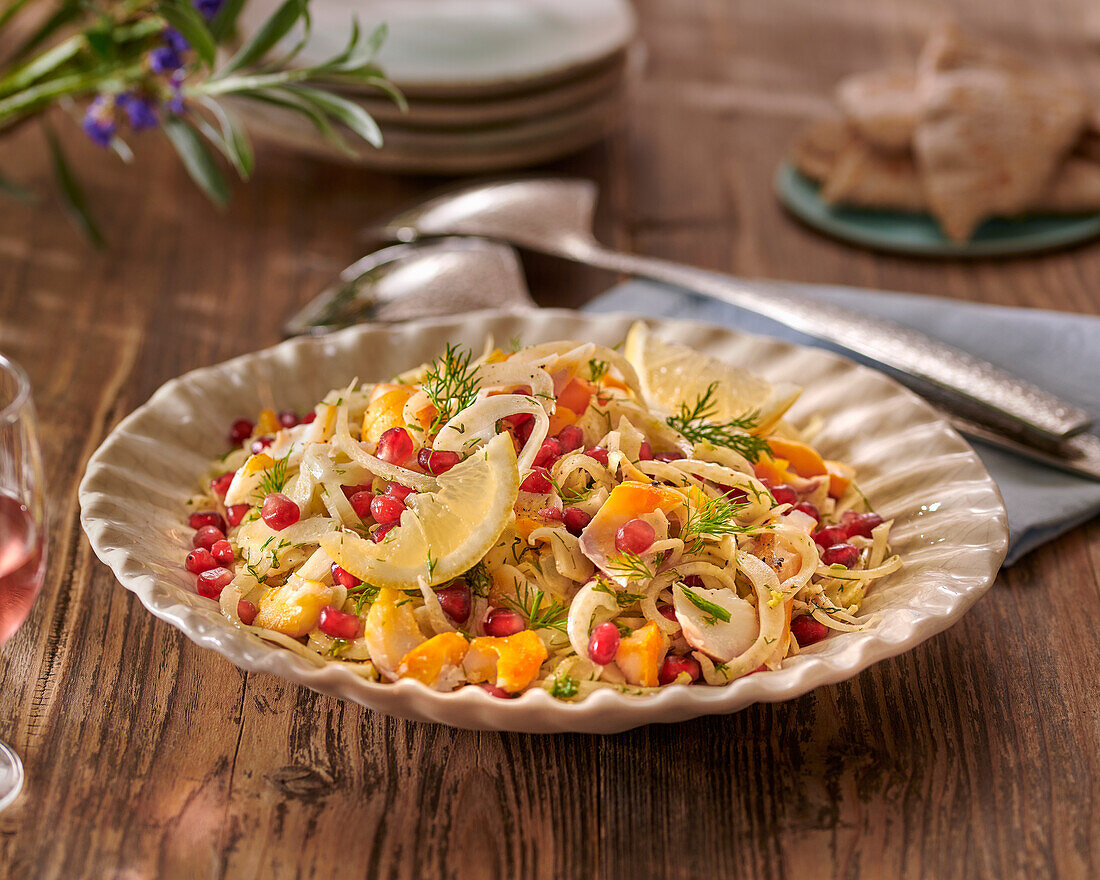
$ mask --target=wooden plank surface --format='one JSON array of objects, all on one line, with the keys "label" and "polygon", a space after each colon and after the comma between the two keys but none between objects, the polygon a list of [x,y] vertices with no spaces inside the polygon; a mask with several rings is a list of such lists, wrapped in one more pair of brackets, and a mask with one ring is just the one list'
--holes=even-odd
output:
[{"label": "wooden plank surface", "polygon": [[[355,230],[442,181],[381,175],[313,162],[268,146],[259,149],[258,173],[223,213],[209,208],[156,137],[139,138],[137,162],[127,169],[67,131],[113,247],[104,254],[86,248],[53,202],[0,207],[0,349],[27,365],[38,397],[51,500],[50,566],[45,590],[26,626],[0,652],[0,736],[23,754],[29,779],[23,797],[0,817],[0,877],[173,877],[616,878],[1094,877],[1100,875],[1100,629],[1100,524],[1084,525],[1002,573],[993,589],[960,624],[911,653],[794,701],[669,727],[654,726],[612,737],[497,735],[395,721],[263,675],[247,675],[150,617],[94,558],[79,528],[75,492],[87,458],[114,424],[166,380],[186,370],[274,343],[283,319],[362,252]],[[820,238],[784,216],[769,190],[775,162],[801,123],[827,104],[831,83],[844,72],[910,57],[928,24],[947,11],[1087,78],[1100,95],[1100,18],[1091,0],[939,2],[647,0],[638,4],[649,56],[619,137],[551,169],[596,178],[604,188],[600,230],[619,246],[744,274],[925,292],[974,301],[1099,313],[1100,245],[1018,260],[934,263],[875,255]],[[540,259],[531,264],[532,286],[543,304],[578,305],[607,284],[609,277]],[[49,171],[36,131],[26,130],[3,142],[0,167],[45,186]]]}]

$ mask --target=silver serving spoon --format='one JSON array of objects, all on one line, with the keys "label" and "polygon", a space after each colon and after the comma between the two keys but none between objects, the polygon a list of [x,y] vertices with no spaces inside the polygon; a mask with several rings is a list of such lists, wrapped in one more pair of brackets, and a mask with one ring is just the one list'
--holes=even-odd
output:
[{"label": "silver serving spoon", "polygon": [[439,316],[486,308],[515,309],[534,308],[516,252],[508,246],[477,238],[455,237],[391,246],[366,256],[342,271],[338,282],[324,291],[284,324],[285,335],[318,335],[360,322],[397,322],[428,316]]},{"label": "silver serving spoon", "polygon": [[597,242],[591,230],[598,189],[591,181],[529,178],[473,185],[436,197],[393,218],[383,228],[384,235],[401,242],[439,235],[481,236],[617,272],[646,277],[688,289],[763,315],[801,332],[831,342],[889,368],[900,379],[951,412],[996,433],[1055,452],[1065,439],[1086,429],[1092,421],[1090,414],[1042,389],[966,353],[905,327],[813,299],[811,285],[759,280],[738,279],[658,259],[612,251]]}]

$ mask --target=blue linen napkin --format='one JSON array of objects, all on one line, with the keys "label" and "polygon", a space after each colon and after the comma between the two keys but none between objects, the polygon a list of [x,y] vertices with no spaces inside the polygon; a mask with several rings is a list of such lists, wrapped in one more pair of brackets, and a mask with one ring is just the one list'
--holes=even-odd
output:
[{"label": "blue linen napkin", "polygon": [[[861,312],[895,321],[974,354],[1027,379],[1086,409],[1100,421],[1100,318],[1049,311],[980,305],[927,296],[818,285],[801,285],[808,294]],[[1058,536],[1100,512],[1100,483],[1041,465],[975,440],[973,445],[999,486],[1009,515],[1010,545],[1005,565],[1011,565],[1035,547]],[[836,346],[792,330],[765,317],[681,289],[636,279],[617,286],[586,305],[583,310],[594,312],[629,312],[648,316],[698,320],[839,352],[860,361]]]}]

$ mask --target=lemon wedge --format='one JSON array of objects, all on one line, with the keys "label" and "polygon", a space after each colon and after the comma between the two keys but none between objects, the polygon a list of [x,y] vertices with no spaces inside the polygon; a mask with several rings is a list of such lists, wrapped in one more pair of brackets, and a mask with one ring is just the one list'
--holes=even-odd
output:
[{"label": "lemon wedge", "polygon": [[399,524],[378,545],[348,530],[324,535],[320,542],[322,549],[343,569],[374,586],[398,589],[415,587],[421,577],[430,585],[442,584],[465,572],[482,558],[496,543],[508,522],[518,495],[519,477],[514,446],[509,434],[501,434],[439,477],[437,491],[409,495]]},{"label": "lemon wedge", "polygon": [[764,436],[772,430],[801,393],[801,388],[791,383],[773,384],[753,373],[699,353],[687,347],[662,341],[650,333],[646,323],[636,321],[627,335],[624,354],[639,375],[643,391],[649,404],[674,412],[685,402],[689,405],[704,395],[711,383],[718,382],[713,398],[717,408],[710,420],[724,422],[755,411],[759,413],[758,421],[751,433]]}]

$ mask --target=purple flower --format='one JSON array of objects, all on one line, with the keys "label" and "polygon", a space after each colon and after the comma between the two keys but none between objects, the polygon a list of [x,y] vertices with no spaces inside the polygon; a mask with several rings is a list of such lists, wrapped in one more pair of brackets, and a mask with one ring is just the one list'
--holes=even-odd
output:
[{"label": "purple flower", "polygon": [[173,28],[167,28],[162,35],[166,46],[178,53],[182,53],[188,50],[191,46],[179,31]]},{"label": "purple flower", "polygon": [[178,52],[170,46],[162,46],[152,50],[147,54],[150,69],[153,73],[162,74],[181,68],[184,64]]},{"label": "purple flower", "polygon": [[214,18],[223,4],[224,0],[194,0],[194,5],[201,15],[208,21]]},{"label": "purple flower", "polygon": [[132,94],[123,94],[118,97],[117,104],[126,112],[130,126],[136,131],[155,127],[159,124],[156,112],[156,106],[153,101],[146,97]]},{"label": "purple flower", "polygon": [[114,117],[114,102],[112,98],[101,94],[88,107],[82,123],[82,128],[92,141],[102,147],[108,147],[114,135],[116,127]]}]

